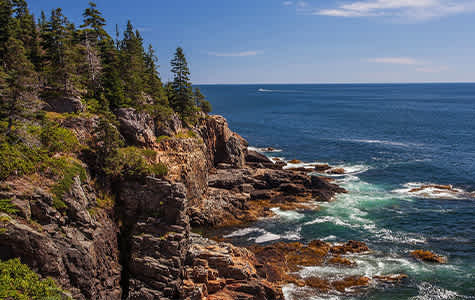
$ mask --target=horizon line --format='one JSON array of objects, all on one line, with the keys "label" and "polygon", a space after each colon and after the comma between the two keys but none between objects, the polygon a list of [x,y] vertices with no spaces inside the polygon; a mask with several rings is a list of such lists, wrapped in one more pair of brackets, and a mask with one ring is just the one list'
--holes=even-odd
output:
[{"label": "horizon line", "polygon": [[351,85],[349,84],[356,85],[371,84],[376,85],[376,84],[380,85],[385,84],[475,84],[475,81],[430,81],[426,82],[328,82],[306,83],[250,83],[252,82],[246,83],[247,82],[241,83],[196,83],[193,85]]}]

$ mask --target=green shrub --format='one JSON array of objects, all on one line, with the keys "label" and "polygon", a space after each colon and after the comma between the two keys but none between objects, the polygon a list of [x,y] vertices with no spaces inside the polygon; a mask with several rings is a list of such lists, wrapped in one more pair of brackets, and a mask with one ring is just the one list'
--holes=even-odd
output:
[{"label": "green shrub", "polygon": [[81,181],[86,181],[86,171],[79,162],[73,159],[69,158],[59,158],[52,161],[53,169],[59,171],[60,178],[56,184],[50,189],[53,194],[53,206],[58,210],[66,208],[66,204],[62,200],[65,194],[70,190],[76,176],[80,177]]},{"label": "green shrub", "polygon": [[75,134],[68,129],[61,127],[56,124],[52,123],[48,123],[43,126],[41,133],[41,141],[45,148],[50,152],[55,153],[60,152],[64,153],[68,153],[76,151],[80,148],[80,145]]},{"label": "green shrub", "polygon": [[106,174],[116,177],[132,177],[155,176],[165,176],[168,172],[168,171],[165,165],[161,163],[154,163],[153,160],[157,154],[152,150],[142,149],[135,147],[127,147],[125,148],[120,148],[114,155],[107,159],[105,170]]},{"label": "green shrub", "polygon": [[2,212],[8,214],[14,214],[18,212],[18,210],[16,206],[12,204],[12,200],[10,199],[0,199],[0,212]]},{"label": "green shrub", "polygon": [[38,164],[47,160],[48,160],[48,155],[39,148],[34,146],[30,147],[21,143],[13,145],[5,142],[0,145],[0,180],[4,180],[13,175],[20,176],[32,173],[36,171]]},{"label": "green shrub", "polygon": [[41,280],[37,274],[30,270],[28,266],[22,264],[18,258],[5,261],[0,261],[0,299],[14,299],[18,300],[41,299],[55,300],[66,299],[72,299],[65,296],[64,292],[61,290],[51,278]]}]

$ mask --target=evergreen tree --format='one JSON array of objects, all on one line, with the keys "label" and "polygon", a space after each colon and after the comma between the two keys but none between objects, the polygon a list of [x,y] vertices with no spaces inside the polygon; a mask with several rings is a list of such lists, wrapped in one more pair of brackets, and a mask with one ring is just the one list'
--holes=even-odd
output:
[{"label": "evergreen tree", "polygon": [[204,95],[201,92],[199,88],[195,88],[194,93],[194,99],[197,107],[201,109],[200,110],[207,114],[211,112],[212,110],[211,104],[206,100]]},{"label": "evergreen tree", "polygon": [[102,84],[104,97],[111,109],[119,108],[125,102],[124,91],[124,84],[121,77],[121,64],[120,53],[116,48],[113,40],[111,38],[104,40],[101,44],[101,58],[103,69]]},{"label": "evergreen tree", "polygon": [[33,106],[35,98],[34,92],[36,89],[36,76],[33,65],[28,59],[22,42],[11,37],[6,43],[5,54],[5,58],[3,62],[2,70],[0,70],[0,96],[1,100],[0,105],[0,118],[7,122],[6,134],[11,137],[13,132],[13,128],[16,121],[24,118],[29,111]]},{"label": "evergreen tree", "polygon": [[87,29],[84,31],[88,33],[88,39],[95,45],[97,41],[108,37],[108,35],[104,28],[106,22],[101,13],[97,8],[96,4],[93,2],[89,2],[89,7],[84,11],[83,15],[84,19],[84,23],[79,27]]},{"label": "evergreen tree", "polygon": [[166,102],[166,97],[162,82],[160,78],[160,75],[157,69],[158,65],[158,59],[152,46],[153,45],[149,45],[148,50],[144,55],[145,71],[144,75],[145,79],[145,91],[148,95],[152,96],[155,100],[163,104]]},{"label": "evergreen tree", "polygon": [[172,67],[172,72],[174,75],[174,79],[171,86],[171,95],[169,95],[170,103],[173,109],[182,115],[182,117],[186,119],[192,116],[196,110],[194,103],[192,90],[192,86],[190,80],[190,73],[187,61],[181,47],[178,47],[171,63]]},{"label": "evergreen tree", "polygon": [[144,51],[141,37],[137,30],[134,32],[133,27],[130,21],[128,21],[124,34],[124,38],[121,43],[121,47],[122,67],[121,72],[123,76],[123,80],[127,83],[125,86],[125,93],[126,97],[124,105],[140,106],[143,101],[144,82],[142,77],[145,70],[144,55],[143,56]]},{"label": "evergreen tree", "polygon": [[12,21],[13,9],[13,5],[10,0],[0,0],[0,58],[2,62],[5,56],[6,48],[6,44],[11,34]]}]

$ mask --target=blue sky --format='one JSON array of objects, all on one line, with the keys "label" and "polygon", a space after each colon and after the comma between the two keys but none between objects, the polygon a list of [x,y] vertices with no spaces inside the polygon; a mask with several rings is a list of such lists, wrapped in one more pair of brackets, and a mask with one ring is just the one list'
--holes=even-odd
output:
[{"label": "blue sky", "polygon": [[[169,62],[177,46],[182,46],[188,59],[194,83],[332,83],[427,82],[475,82],[475,0],[308,0],[304,1],[248,0],[231,1],[227,0],[96,0],[97,5],[107,19],[109,32],[113,33],[116,23],[123,29],[128,19],[140,30],[147,43],[151,43],[158,53],[163,81],[170,80]],[[89,0],[27,0],[33,13],[38,16],[42,9],[48,12],[55,7],[62,7],[66,15],[77,24],[81,23],[83,11]]]}]

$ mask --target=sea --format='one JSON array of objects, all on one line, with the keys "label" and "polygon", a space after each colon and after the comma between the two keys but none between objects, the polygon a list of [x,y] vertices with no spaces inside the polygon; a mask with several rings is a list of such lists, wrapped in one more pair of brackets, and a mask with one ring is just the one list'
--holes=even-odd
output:
[{"label": "sea", "polygon": [[[338,194],[332,202],[322,203],[319,211],[282,211],[274,208],[276,217],[258,221],[246,228],[232,229],[224,234],[238,245],[265,244],[280,241],[296,241],[307,242],[317,239],[333,243],[357,240],[364,241],[373,251],[367,254],[349,257],[358,264],[352,268],[307,266],[298,272],[304,277],[340,278],[355,275],[368,276],[405,273],[409,279],[394,285],[373,285],[360,293],[312,293],[292,285],[284,286],[285,299],[475,299],[475,83],[449,84],[335,84],[297,85],[203,85],[199,87],[213,106],[213,113],[226,117],[232,129],[248,140],[251,149],[258,150],[271,157],[286,160],[298,159],[303,162],[292,166],[312,168],[314,163],[326,163],[345,169],[345,175],[313,174],[333,177],[336,183],[348,190],[348,194]],[[447,258],[447,264],[435,264],[418,261],[409,255],[415,249],[429,250]],[[450,191],[440,185],[451,186]]]}]

